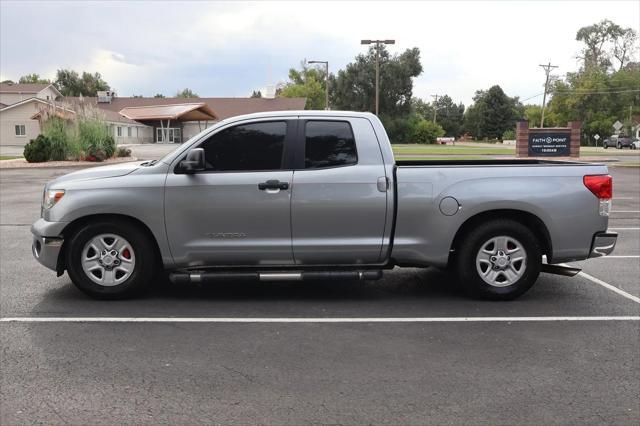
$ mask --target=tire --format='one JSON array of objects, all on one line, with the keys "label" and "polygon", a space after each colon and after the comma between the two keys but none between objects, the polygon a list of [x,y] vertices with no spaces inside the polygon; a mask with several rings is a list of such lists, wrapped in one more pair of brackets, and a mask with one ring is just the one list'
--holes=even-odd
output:
[{"label": "tire", "polygon": [[138,295],[148,286],[154,275],[156,261],[155,248],[149,237],[137,227],[128,221],[106,220],[83,226],[71,236],[65,258],[66,268],[71,279],[77,288],[93,298],[102,299],[122,299]]},{"label": "tire", "polygon": [[603,147],[604,149],[608,149],[608,145],[606,142]]},{"label": "tire", "polygon": [[621,143],[618,143],[617,145],[617,149],[622,149],[622,147]]},{"label": "tire", "polygon": [[474,229],[465,236],[455,259],[458,279],[463,288],[473,297],[492,300],[513,300],[528,291],[538,278],[541,268],[542,254],[539,241],[530,229],[518,222],[512,220],[504,219],[484,223]]}]

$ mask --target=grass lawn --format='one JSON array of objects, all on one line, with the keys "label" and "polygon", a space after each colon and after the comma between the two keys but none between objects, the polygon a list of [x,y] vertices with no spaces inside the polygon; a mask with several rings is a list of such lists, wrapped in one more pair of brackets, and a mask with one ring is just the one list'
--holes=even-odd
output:
[{"label": "grass lawn", "polygon": [[[392,148],[395,155],[404,156],[424,156],[428,157],[433,155],[454,156],[504,155],[515,155],[515,147],[490,144],[477,144],[478,146],[472,145],[468,142],[460,145],[445,145],[397,144],[393,144]],[[586,156],[601,156],[605,157],[620,156],[640,156],[640,150],[631,150],[629,149],[619,150],[611,148],[606,150],[600,147],[581,147],[581,155]]]},{"label": "grass lawn", "polygon": [[395,157],[396,161],[406,160],[404,161],[424,160],[450,161],[463,160],[487,160],[488,158],[486,157],[470,155],[457,155],[459,156],[452,155],[448,155],[446,156],[419,156]]},{"label": "grass lawn", "polygon": [[20,156],[0,156],[0,160],[8,160],[12,159],[23,158]]},{"label": "grass lawn", "polygon": [[514,147],[504,146],[497,146],[490,144],[484,144],[481,146],[455,145],[434,145],[404,144],[392,144],[394,154],[411,155],[456,155],[513,155],[515,151]]},{"label": "grass lawn", "polygon": [[593,156],[640,156],[640,150],[622,149],[620,150],[613,148],[604,149],[600,147],[581,147],[580,152],[582,155]]},{"label": "grass lawn", "polygon": [[636,163],[637,162],[620,162],[618,163],[608,163],[607,166],[610,167],[625,167],[640,168],[640,162]]}]

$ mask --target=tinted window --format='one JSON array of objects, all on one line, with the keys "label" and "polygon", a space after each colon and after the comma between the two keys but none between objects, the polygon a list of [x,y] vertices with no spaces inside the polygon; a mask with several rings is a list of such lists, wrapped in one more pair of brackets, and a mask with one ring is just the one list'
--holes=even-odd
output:
[{"label": "tinted window", "polygon": [[287,126],[286,122],[264,122],[237,126],[226,129],[214,135],[201,145],[205,152],[206,169],[213,171],[236,171],[269,170],[281,169],[283,160],[284,142]]},{"label": "tinted window", "polygon": [[355,141],[350,124],[346,122],[330,121],[310,121],[306,123],[305,134],[305,168],[318,168],[339,166],[353,164],[357,164],[357,157]]}]

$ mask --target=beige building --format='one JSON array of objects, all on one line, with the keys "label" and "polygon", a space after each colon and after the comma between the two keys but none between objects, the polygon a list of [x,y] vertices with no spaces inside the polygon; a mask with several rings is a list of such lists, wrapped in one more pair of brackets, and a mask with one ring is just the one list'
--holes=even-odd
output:
[{"label": "beige building", "polygon": [[217,122],[226,118],[239,115],[260,112],[304,109],[306,98],[162,98],[118,97],[113,91],[101,91],[94,97],[63,97],[53,84],[0,84],[0,146],[22,147],[41,133],[40,113],[45,109],[54,110],[56,114],[69,118],[86,113],[94,114],[105,121],[117,144],[162,143],[181,143]]},{"label": "beige building", "polygon": [[38,118],[43,109],[53,109],[58,114],[74,114],[68,109],[63,107],[59,100],[63,97],[53,84],[4,84],[0,85],[0,145],[7,146],[23,146],[40,134],[40,122]]},{"label": "beige building", "polygon": [[39,118],[44,110],[51,112],[55,112],[56,115],[71,118],[75,115],[74,111],[61,105],[57,105],[52,102],[43,100],[38,98],[29,98],[24,100],[2,108],[0,111],[0,145],[5,146],[24,146],[32,139],[36,138],[41,132],[41,123]]},{"label": "beige building", "polygon": [[53,101],[60,100],[62,97],[61,93],[57,90],[53,84],[24,84],[2,83],[0,86],[0,103],[2,107],[11,105],[25,100],[31,98],[38,98],[47,101]]},{"label": "beige building", "polygon": [[[94,107],[105,113],[105,119],[113,126],[114,138],[120,143],[181,143],[221,120],[234,116],[258,112],[293,110],[304,110],[307,98],[166,98],[118,97],[112,92],[101,92],[95,97],[68,97],[64,100],[77,108]],[[143,127],[134,128],[136,124]],[[141,114],[131,114],[137,111]],[[198,110],[193,112],[194,106]]]}]

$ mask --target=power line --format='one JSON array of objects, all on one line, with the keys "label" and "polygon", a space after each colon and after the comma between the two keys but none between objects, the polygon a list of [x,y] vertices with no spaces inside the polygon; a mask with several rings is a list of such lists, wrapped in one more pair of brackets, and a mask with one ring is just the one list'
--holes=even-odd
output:
[{"label": "power line", "polygon": [[[552,90],[548,93],[555,94],[579,94],[583,95],[602,94],[610,94],[625,93],[640,92],[640,89],[627,89],[623,90],[601,91],[584,91],[580,89],[575,89],[571,90]],[[544,93],[542,92],[520,100],[522,102],[542,96]]]},{"label": "power line", "polygon": [[623,90],[601,91],[584,91],[581,89],[574,89],[572,90],[560,90],[552,91],[552,93],[564,93],[587,94],[610,94],[621,93],[640,92],[640,89],[627,89]]}]

